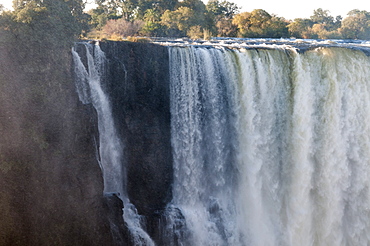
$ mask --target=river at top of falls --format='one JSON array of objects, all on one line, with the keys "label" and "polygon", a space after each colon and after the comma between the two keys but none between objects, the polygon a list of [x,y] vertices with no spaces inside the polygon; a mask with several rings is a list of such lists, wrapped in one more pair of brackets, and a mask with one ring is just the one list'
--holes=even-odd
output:
[{"label": "river at top of falls", "polygon": [[[207,45],[176,45],[169,48],[170,60],[172,130],[172,141],[174,160],[174,176],[172,209],[177,208],[182,214],[182,234],[175,230],[178,245],[285,245],[289,246],[304,245],[370,245],[370,60],[366,53],[366,44],[338,44],[330,43],[330,47],[325,44],[302,50],[292,45],[263,45],[266,49],[249,45],[245,48],[233,48],[217,45],[215,49]],[[169,228],[178,228],[178,215],[175,215]]]},{"label": "river at top of falls", "polygon": [[259,49],[294,48],[303,52],[307,50],[322,47],[344,47],[357,50],[361,50],[370,55],[370,41],[366,40],[352,40],[330,39],[325,39],[321,40],[315,39],[307,39],[283,38],[279,39],[269,38],[236,38],[216,37],[209,40],[205,40],[184,38],[151,38],[152,42],[167,46],[183,47],[188,46],[199,47],[207,47],[237,49],[252,49],[254,48]]}]

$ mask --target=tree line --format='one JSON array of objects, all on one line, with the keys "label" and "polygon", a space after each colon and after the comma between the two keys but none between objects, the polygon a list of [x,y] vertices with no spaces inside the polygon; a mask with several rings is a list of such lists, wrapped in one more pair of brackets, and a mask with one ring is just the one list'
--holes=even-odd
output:
[{"label": "tree line", "polygon": [[[85,7],[84,0],[13,0],[13,11],[7,11],[0,3],[0,44],[5,43],[9,44],[13,43],[13,47],[20,43],[24,49],[32,48],[34,50],[42,44],[42,46],[50,46],[54,47],[58,46],[69,47],[71,43],[82,34],[87,32],[90,28],[88,24],[90,16],[83,12]],[[46,52],[38,52],[41,54]]]},{"label": "tree line", "polygon": [[100,38],[112,38],[119,39],[130,36],[167,37],[173,37],[208,38],[212,36],[223,37],[268,38],[287,38],[291,37],[317,39],[370,39],[370,12],[355,9],[349,12],[346,18],[340,16],[332,17],[329,10],[315,9],[311,18],[297,18],[292,21],[268,12],[262,9],[256,9],[250,12],[240,12],[240,8],[234,3],[226,0],[209,0],[207,4],[200,0],[95,0],[97,7],[86,12],[82,12],[85,7],[84,0],[13,0],[14,11],[3,11],[0,5],[0,25],[4,26],[12,23],[14,27],[26,26],[32,23],[41,23],[42,28],[47,33],[50,29],[44,27],[48,25],[46,20],[36,22],[44,17],[58,27],[64,26],[59,34],[75,35],[77,32],[81,37]]},{"label": "tree line", "polygon": [[89,25],[96,36],[121,37],[139,35],[144,36],[160,36],[202,38],[206,38],[211,36],[224,37],[269,38],[293,37],[298,38],[323,39],[370,39],[370,12],[355,9],[349,12],[346,18],[340,16],[332,17],[329,10],[315,9],[311,18],[297,18],[292,21],[267,12],[262,9],[256,9],[251,12],[240,12],[240,8],[234,3],[226,0],[209,0],[206,5],[200,0],[96,0],[97,7],[88,12],[90,18]]}]

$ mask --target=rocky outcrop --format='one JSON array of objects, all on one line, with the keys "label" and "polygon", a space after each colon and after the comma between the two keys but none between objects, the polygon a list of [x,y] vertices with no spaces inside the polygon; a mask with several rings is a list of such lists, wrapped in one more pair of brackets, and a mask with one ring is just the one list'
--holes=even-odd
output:
[{"label": "rocky outcrop", "polygon": [[[78,98],[73,80],[73,67],[70,50],[59,47],[46,47],[31,45],[23,48],[15,44],[8,43],[0,48],[0,215],[0,245],[130,245],[129,234],[122,218],[122,202],[115,194],[103,194],[103,185],[102,174],[97,161],[99,138],[96,113],[92,105],[82,105]],[[107,72],[104,85],[111,99],[115,123],[124,145],[124,163],[127,174],[127,190],[130,201],[137,209],[139,214],[145,217],[145,228],[154,241],[160,242],[159,220],[166,205],[172,198],[171,189],[173,171],[170,138],[170,117],[168,56],[167,47],[151,44],[120,42],[102,42],[101,47],[108,59]]]},{"label": "rocky outcrop", "polygon": [[170,105],[168,52],[167,47],[151,44],[120,42],[104,42],[100,44],[108,60],[108,69],[106,81],[106,85],[112,101],[113,114],[115,118],[115,122],[124,144],[124,156],[127,173],[127,190],[130,201],[135,205],[139,214],[145,216],[147,222],[146,229],[154,240],[158,241],[159,234],[158,230],[159,216],[166,205],[172,198],[171,187],[173,177],[170,126]]},{"label": "rocky outcrop", "polygon": [[96,143],[98,138],[94,108],[80,104],[74,85],[71,67],[71,53],[68,49],[62,50],[58,47],[42,47],[40,43],[24,47],[11,42],[0,45],[0,204],[0,245],[111,245],[112,241],[107,216],[107,209],[104,204],[102,175],[96,159]]}]

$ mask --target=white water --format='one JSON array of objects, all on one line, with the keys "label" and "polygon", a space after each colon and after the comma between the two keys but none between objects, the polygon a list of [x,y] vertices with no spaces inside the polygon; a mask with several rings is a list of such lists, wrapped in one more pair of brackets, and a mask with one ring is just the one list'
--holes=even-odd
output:
[{"label": "white water", "polygon": [[105,55],[98,44],[94,45],[84,43],[86,50],[87,68],[83,63],[78,53],[73,48],[72,52],[75,66],[76,81],[76,85],[81,102],[85,103],[92,103],[97,112],[99,133],[99,162],[103,173],[104,185],[104,193],[116,193],[124,203],[123,216],[126,224],[130,232],[134,245],[150,246],[155,244],[141,226],[141,217],[137,213],[135,206],[130,203],[126,190],[126,174],[123,162],[123,147],[115,128],[112,112],[108,95],[104,91],[102,84],[104,77],[106,61]]},{"label": "white water", "polygon": [[[172,131],[172,142],[174,157],[174,176],[172,208],[178,208],[183,215],[187,233],[175,242],[180,245],[285,245],[289,246],[306,245],[370,245],[370,60],[363,52],[344,48],[317,48],[300,54],[294,48],[284,47],[269,49],[234,50],[199,47],[169,47],[170,59]],[[170,212],[167,216],[178,216]],[[168,222],[179,220],[174,217]]]}]

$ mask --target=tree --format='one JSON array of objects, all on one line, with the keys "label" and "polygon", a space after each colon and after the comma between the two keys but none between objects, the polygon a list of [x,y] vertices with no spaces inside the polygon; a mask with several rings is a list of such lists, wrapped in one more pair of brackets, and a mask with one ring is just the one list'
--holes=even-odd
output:
[{"label": "tree", "polygon": [[340,31],[345,39],[370,39],[370,12],[365,11],[361,11],[357,9],[356,9],[354,10],[353,10],[348,13],[348,17],[343,20],[342,23],[342,28],[341,26]]},{"label": "tree", "polygon": [[274,15],[271,15],[264,10],[260,9],[256,9],[251,12],[244,12],[235,16],[232,22],[238,27],[238,36],[243,37],[252,37],[250,38],[263,37],[269,38],[286,37],[288,34],[287,21],[283,18],[278,17]]},{"label": "tree", "polygon": [[287,26],[290,34],[290,36],[298,38],[314,38],[313,35],[314,35],[311,29],[314,24],[314,23],[311,19],[307,19],[297,18]]},{"label": "tree", "polygon": [[115,20],[109,20],[102,30],[104,34],[108,36],[113,37],[115,36],[120,38],[124,37],[133,36],[137,35],[139,31],[143,25],[143,21],[137,20],[131,22],[126,20],[122,18]]},{"label": "tree", "polygon": [[291,36],[298,38],[305,38],[314,39],[321,38],[319,39],[337,38],[341,38],[341,34],[338,31],[339,26],[340,28],[342,16],[337,16],[335,19],[330,15],[328,10],[324,10],[320,8],[315,10],[313,15],[308,19],[297,18],[292,22],[288,25],[289,32]]},{"label": "tree", "polygon": [[226,19],[221,19],[217,21],[215,27],[216,25],[217,31],[217,36],[222,37],[232,37],[237,35],[237,26],[234,24],[233,24],[232,20]]},{"label": "tree", "polygon": [[198,26],[191,26],[187,32],[187,36],[191,38],[192,39],[198,39],[202,38],[203,34],[203,32],[201,26],[197,25]]},{"label": "tree", "polygon": [[279,17],[275,15],[272,15],[271,19],[269,21],[265,32],[266,37],[277,38],[285,37],[289,37],[289,33],[287,25],[290,23],[282,17]]},{"label": "tree", "polygon": [[148,36],[162,36],[164,33],[164,28],[161,24],[161,17],[159,11],[158,11],[155,9],[149,9],[145,12],[143,20],[145,22],[140,32],[142,34]]},{"label": "tree", "polygon": [[97,30],[101,30],[106,24],[109,18],[109,17],[104,8],[98,6],[97,8],[89,10],[88,13],[90,15],[90,19],[89,23],[91,27],[97,29]]},{"label": "tree", "polygon": [[158,10],[160,14],[162,14],[167,10],[174,10],[176,6],[177,4],[178,6],[178,0],[156,0],[158,1],[154,1],[152,5],[153,6]]},{"label": "tree", "polygon": [[218,0],[211,0],[207,3],[206,7],[207,11],[211,14],[213,18],[216,22],[221,19],[231,19],[238,13],[240,8],[234,3],[224,0],[221,2]]},{"label": "tree", "polygon": [[236,36],[236,25],[232,24],[232,19],[239,11],[239,7],[234,3],[224,0],[221,2],[218,0],[212,0],[207,3],[206,8],[208,15],[209,20],[213,23],[209,24],[209,29],[214,29],[214,32],[217,33],[217,36]]},{"label": "tree", "polygon": [[334,18],[328,14],[331,12],[328,10],[324,10],[320,8],[315,10],[314,9],[314,13],[310,18],[314,23],[325,24],[329,25],[333,23],[334,22]]},{"label": "tree", "polygon": [[168,34],[172,35],[177,36],[185,35],[187,30],[189,30],[192,25],[196,22],[195,20],[194,11],[191,9],[187,7],[179,7],[178,9],[174,11],[166,10],[162,16],[161,19],[161,23],[168,28]]},{"label": "tree", "polygon": [[321,24],[321,28],[323,28],[327,31],[333,31],[339,28],[341,23],[342,18],[341,16],[337,16],[335,19],[330,15],[330,11],[328,10],[324,10],[320,8],[315,10],[314,9],[314,14],[309,18],[312,20],[313,24]]},{"label": "tree", "polygon": [[196,33],[199,37],[199,29],[201,33],[205,30],[209,30],[209,22],[207,21],[206,8],[203,2],[199,0],[185,0],[179,3],[177,9],[173,11],[167,10],[164,13],[161,18],[161,24],[167,28],[167,35],[172,36],[183,36],[187,34],[191,27],[193,27],[191,33],[192,36],[196,36],[193,34]]},{"label": "tree", "polygon": [[101,15],[98,17],[94,17],[94,16],[91,18],[98,19],[106,19],[106,20],[123,18],[128,21],[131,21],[136,18],[137,11],[136,10],[138,7],[138,1],[136,0],[95,0],[95,2],[98,6],[96,9],[99,11],[93,11],[92,15],[93,14],[97,15],[97,14]]},{"label": "tree", "polygon": [[200,0],[184,0],[184,1],[178,3],[179,10],[182,6],[183,7],[189,8],[192,12],[193,10],[193,16],[189,19],[191,19],[191,26],[200,25],[202,28],[207,26],[207,20],[206,22],[207,17],[206,14],[207,12],[205,4]]},{"label": "tree", "polygon": [[80,34],[84,28],[87,28],[87,21],[86,16],[83,12],[84,4],[82,0],[14,0],[13,5],[14,10],[11,14],[13,19],[12,27],[10,28],[14,34],[29,40],[29,39],[42,40],[45,42],[58,42],[56,43],[70,42]]},{"label": "tree", "polygon": [[342,38],[341,34],[336,30],[328,31],[325,24],[314,24],[311,29],[312,32],[315,36],[315,38],[324,39],[338,39]]}]

